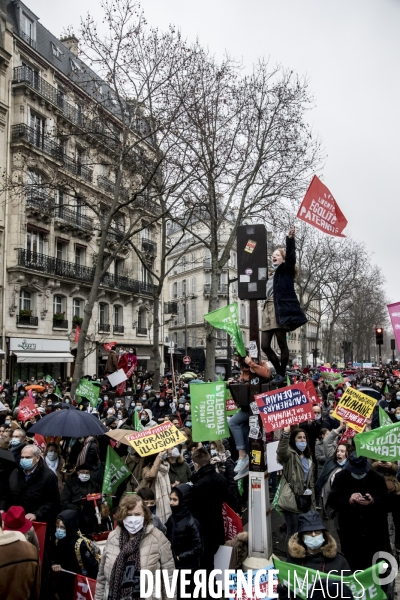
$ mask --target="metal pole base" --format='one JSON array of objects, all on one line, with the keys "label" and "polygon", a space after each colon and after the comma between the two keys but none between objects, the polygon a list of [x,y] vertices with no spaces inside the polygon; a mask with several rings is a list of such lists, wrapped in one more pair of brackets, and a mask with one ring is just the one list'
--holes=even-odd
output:
[{"label": "metal pole base", "polygon": [[[262,560],[264,565],[266,561],[270,564],[269,558],[272,556],[272,535],[268,481],[264,472],[259,472],[249,471],[249,494],[248,507],[249,513],[248,528],[249,536],[248,553],[252,560]],[[247,565],[248,558],[245,562]]]},{"label": "metal pole base", "polygon": [[252,557],[249,556],[243,561],[242,566],[242,570],[245,571],[251,570],[256,571],[260,569],[265,569],[273,565],[273,561],[269,559]]}]

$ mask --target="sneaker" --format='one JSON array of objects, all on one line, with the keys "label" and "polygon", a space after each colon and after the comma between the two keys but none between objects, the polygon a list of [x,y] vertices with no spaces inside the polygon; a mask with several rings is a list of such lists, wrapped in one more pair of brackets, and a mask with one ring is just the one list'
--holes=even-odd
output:
[{"label": "sneaker", "polygon": [[236,481],[241,479],[245,477],[249,474],[249,470],[248,466],[247,466],[235,475],[234,480]]},{"label": "sneaker", "polygon": [[249,458],[247,454],[246,457],[238,460],[234,468],[234,472],[238,472],[248,467],[249,463]]},{"label": "sneaker", "polygon": [[276,374],[273,380],[270,381],[270,383],[275,384],[280,384],[286,382],[286,378],[284,376],[277,374]]}]

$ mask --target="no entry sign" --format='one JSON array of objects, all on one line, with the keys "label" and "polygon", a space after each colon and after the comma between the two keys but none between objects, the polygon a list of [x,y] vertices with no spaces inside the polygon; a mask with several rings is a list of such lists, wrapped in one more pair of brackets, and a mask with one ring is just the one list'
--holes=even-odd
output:
[{"label": "no entry sign", "polygon": [[184,356],[183,358],[183,362],[186,366],[187,365],[191,363],[191,358],[188,356]]}]

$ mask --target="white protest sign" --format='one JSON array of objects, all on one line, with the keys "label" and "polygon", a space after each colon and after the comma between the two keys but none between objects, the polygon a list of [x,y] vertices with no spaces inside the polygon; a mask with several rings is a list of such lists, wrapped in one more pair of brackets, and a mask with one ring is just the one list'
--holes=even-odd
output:
[{"label": "white protest sign", "polygon": [[112,387],[114,387],[128,379],[123,369],[119,369],[119,370],[107,376]]}]

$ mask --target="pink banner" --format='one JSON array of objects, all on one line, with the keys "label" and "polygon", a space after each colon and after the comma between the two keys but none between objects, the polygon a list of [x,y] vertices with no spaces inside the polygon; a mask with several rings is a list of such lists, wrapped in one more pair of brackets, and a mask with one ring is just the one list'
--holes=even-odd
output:
[{"label": "pink banner", "polygon": [[396,341],[398,351],[400,348],[400,302],[396,302],[398,303],[391,304],[387,306],[391,320],[394,334]]}]

